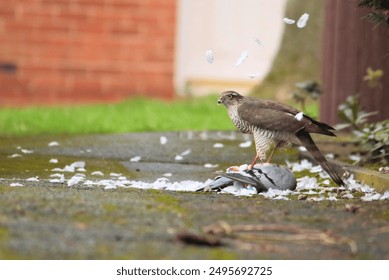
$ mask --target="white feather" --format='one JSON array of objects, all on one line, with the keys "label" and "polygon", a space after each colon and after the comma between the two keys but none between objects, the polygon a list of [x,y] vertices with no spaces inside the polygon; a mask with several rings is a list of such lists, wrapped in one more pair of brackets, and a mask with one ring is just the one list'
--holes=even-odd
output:
[{"label": "white feather", "polygon": [[259,45],[263,47],[264,47],[264,46],[260,40],[259,38],[254,37],[254,41]]},{"label": "white feather", "polygon": [[302,120],[304,115],[303,116],[303,112],[300,112],[293,117],[299,121],[301,121]]},{"label": "white feather", "polygon": [[131,158],[130,161],[131,162],[139,162],[141,160],[141,156],[135,156]]},{"label": "white feather", "polygon": [[243,51],[240,55],[240,56],[237,61],[235,65],[236,66],[238,66],[244,62],[248,56],[248,51],[247,50]]},{"label": "white feather", "polygon": [[207,62],[211,64],[215,61],[214,60],[213,51],[211,50],[207,50],[205,53]]},{"label": "white feather", "polygon": [[161,136],[160,139],[160,143],[161,145],[165,145],[168,141],[167,137],[163,136]]},{"label": "white feather", "polygon": [[295,23],[295,20],[291,19],[285,17],[283,20],[285,23],[291,25]]},{"label": "white feather", "polygon": [[297,27],[299,28],[303,28],[305,27],[307,22],[309,18],[309,14],[305,13],[299,18],[299,19],[297,23]]}]

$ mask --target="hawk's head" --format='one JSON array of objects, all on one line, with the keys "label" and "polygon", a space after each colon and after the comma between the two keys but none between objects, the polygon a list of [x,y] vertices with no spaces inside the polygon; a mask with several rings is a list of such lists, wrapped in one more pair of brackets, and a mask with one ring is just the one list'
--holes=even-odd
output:
[{"label": "hawk's head", "polygon": [[219,96],[218,100],[218,104],[222,104],[227,107],[230,106],[237,105],[243,98],[243,96],[238,93],[234,91],[223,91]]}]

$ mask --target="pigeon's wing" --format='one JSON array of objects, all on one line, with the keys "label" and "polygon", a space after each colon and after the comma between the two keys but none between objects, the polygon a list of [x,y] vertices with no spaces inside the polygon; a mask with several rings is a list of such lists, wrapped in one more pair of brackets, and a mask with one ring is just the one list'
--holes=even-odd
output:
[{"label": "pigeon's wing", "polygon": [[202,186],[196,190],[198,192],[203,191],[220,190],[224,188],[233,184],[233,180],[230,179],[225,177],[219,176],[217,176],[212,182],[206,185]]},{"label": "pigeon's wing", "polygon": [[218,173],[220,176],[228,178],[232,180],[232,181],[236,181],[241,183],[250,185],[256,188],[258,192],[268,191],[267,190],[267,188],[263,185],[261,181],[256,178],[252,176],[249,177],[249,176],[238,173]]}]

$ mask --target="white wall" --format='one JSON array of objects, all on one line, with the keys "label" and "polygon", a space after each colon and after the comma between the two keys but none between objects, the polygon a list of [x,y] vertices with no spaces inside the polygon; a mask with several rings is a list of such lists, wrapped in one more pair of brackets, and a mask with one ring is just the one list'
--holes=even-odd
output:
[{"label": "white wall", "polygon": [[[284,15],[284,10],[287,0],[178,0],[175,70],[175,86],[178,94],[202,94],[229,89],[248,91],[252,86],[262,80],[270,69],[273,60],[278,50],[284,26],[282,19]],[[241,54],[244,50],[248,50],[248,57],[240,66],[234,66]],[[210,65],[205,58],[205,52],[208,48],[214,52],[214,62]],[[254,79],[249,77],[247,73],[257,73],[261,74]],[[254,39],[257,38],[262,42],[263,46],[257,44]],[[188,82],[192,83],[188,89]]]}]

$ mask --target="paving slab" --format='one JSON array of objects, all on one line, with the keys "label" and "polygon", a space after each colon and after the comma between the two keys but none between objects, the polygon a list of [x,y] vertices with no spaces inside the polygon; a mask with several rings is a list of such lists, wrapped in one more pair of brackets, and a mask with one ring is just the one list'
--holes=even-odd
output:
[{"label": "paving slab", "polygon": [[[293,199],[287,200],[272,200],[259,195],[248,197],[228,194],[140,189],[128,187],[111,189],[96,185],[76,184],[70,187],[65,184],[52,183],[53,168],[61,168],[76,161],[86,161],[85,171],[63,172],[67,180],[76,173],[84,174],[84,180],[99,180],[112,178],[112,173],[136,180],[151,182],[169,173],[171,181],[195,180],[201,182],[215,177],[215,171],[224,169],[228,166],[249,163],[254,153],[254,145],[242,149],[241,144],[251,140],[249,136],[233,131],[187,132],[138,133],[111,135],[47,136],[21,137],[0,137],[0,259],[389,259],[389,200],[363,201],[359,198],[317,201]],[[283,163],[285,159],[296,160],[298,154],[294,151],[277,153],[275,162]],[[104,175],[92,175],[92,171],[99,171]],[[59,145],[49,146],[55,140]],[[51,163],[51,159],[56,159],[59,163]]]}]

